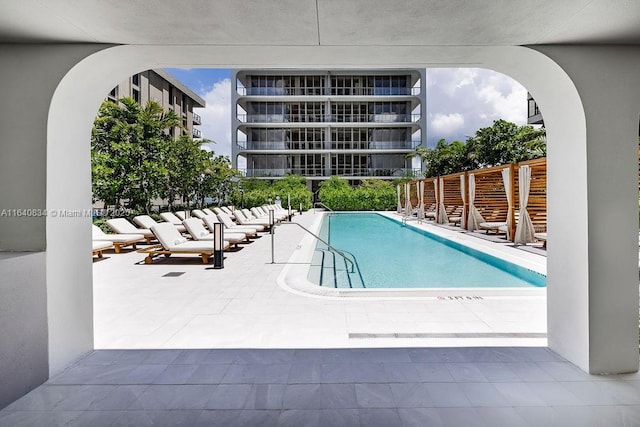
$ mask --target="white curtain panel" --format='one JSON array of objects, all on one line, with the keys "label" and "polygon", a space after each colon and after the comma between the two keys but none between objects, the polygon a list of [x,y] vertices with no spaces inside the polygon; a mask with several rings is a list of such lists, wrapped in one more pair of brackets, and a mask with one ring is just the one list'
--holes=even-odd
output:
[{"label": "white curtain panel", "polygon": [[397,212],[399,215],[402,211],[401,198],[401,189],[400,185],[397,185]]},{"label": "white curtain panel", "polygon": [[416,182],[416,186],[418,194],[418,204],[417,217],[419,221],[420,221],[424,220],[425,216],[424,211],[424,181],[420,181]]},{"label": "white curtain panel", "polygon": [[518,223],[516,229],[514,243],[519,244],[525,244],[535,241],[534,234],[535,233],[533,224],[527,210],[528,199],[529,195],[531,178],[531,171],[530,166],[524,165],[519,167],[519,200],[520,206]]},{"label": "white curtain panel", "polygon": [[475,174],[468,174],[469,184],[469,211],[467,223],[467,230],[474,231],[479,228],[479,224],[482,222],[485,222],[483,218],[475,206]]},{"label": "white curtain panel", "polygon": [[443,178],[439,178],[439,196],[438,215],[437,222],[441,224],[445,224],[449,223],[446,211],[444,201],[444,182]]},{"label": "white curtain panel", "polygon": [[[510,168],[504,168],[501,172],[506,195],[508,204],[508,212],[511,212],[513,208],[513,201],[511,187],[512,186],[510,172]],[[511,235],[511,230],[512,224],[511,215],[507,214],[507,239],[511,240],[512,236]]]},{"label": "white curtain panel", "polygon": [[410,194],[410,190],[411,186],[409,182],[405,183],[405,215],[410,217],[413,213],[413,208],[411,204]]},{"label": "white curtain panel", "polygon": [[[466,193],[466,184],[465,175],[463,174],[461,175],[460,176],[460,184],[461,198],[463,202],[463,206],[467,206]],[[466,211],[463,209],[461,220],[461,228],[466,228],[467,219],[464,213]]]}]

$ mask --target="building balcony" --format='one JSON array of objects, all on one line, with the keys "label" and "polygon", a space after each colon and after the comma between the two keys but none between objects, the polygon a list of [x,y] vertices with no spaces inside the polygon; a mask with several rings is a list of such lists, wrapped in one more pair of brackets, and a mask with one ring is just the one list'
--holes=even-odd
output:
[{"label": "building balcony", "polygon": [[420,173],[420,169],[406,168],[365,168],[343,167],[336,167],[331,169],[330,173],[322,167],[315,168],[283,168],[261,169],[238,169],[244,176],[250,178],[274,178],[283,177],[290,174],[311,177],[327,178],[331,176],[337,176],[357,178],[366,178],[370,177],[381,178],[392,178],[408,176],[418,176]]},{"label": "building balcony", "polygon": [[330,148],[325,148],[324,142],[286,141],[250,141],[252,142],[243,141],[237,143],[237,147],[241,150],[245,151],[260,150],[272,150],[276,151],[285,150],[314,151],[347,150],[414,150],[416,146],[420,144],[420,141],[362,141],[358,142],[332,141]]},{"label": "building balcony", "polygon": [[202,125],[201,116],[195,113],[192,114],[193,118],[193,124],[196,125]]},{"label": "building balcony", "polygon": [[414,123],[420,121],[421,115],[419,114],[378,113],[380,114],[328,114],[324,115],[320,114],[238,114],[237,117],[240,122],[245,123]]},{"label": "building balcony", "polygon": [[413,87],[409,88],[403,87],[362,87],[356,86],[354,87],[283,87],[237,87],[237,93],[241,96],[344,96],[418,96],[421,92],[421,87]]},{"label": "building balcony", "polygon": [[192,134],[193,138],[202,138],[202,135],[200,130],[195,128],[192,129]]}]

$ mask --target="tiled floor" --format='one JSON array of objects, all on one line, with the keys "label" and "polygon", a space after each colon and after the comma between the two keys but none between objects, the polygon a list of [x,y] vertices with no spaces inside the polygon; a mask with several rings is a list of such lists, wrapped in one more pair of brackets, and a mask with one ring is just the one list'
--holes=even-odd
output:
[{"label": "tiled floor", "polygon": [[199,350],[104,350],[94,352],[0,412],[0,426],[287,426],[457,426],[640,426],[640,375],[590,376],[545,348],[494,347],[486,348],[288,349],[239,350],[235,349]]}]

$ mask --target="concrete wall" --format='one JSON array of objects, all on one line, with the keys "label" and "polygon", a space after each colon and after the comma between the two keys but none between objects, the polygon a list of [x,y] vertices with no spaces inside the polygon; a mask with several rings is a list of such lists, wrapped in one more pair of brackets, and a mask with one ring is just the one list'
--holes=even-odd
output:
[{"label": "concrete wall", "polygon": [[47,346],[47,320],[44,252],[31,253],[23,252],[0,253],[0,409],[7,405],[48,379]]},{"label": "concrete wall", "polygon": [[[47,258],[44,251],[47,247],[45,210],[48,206],[46,199],[47,167],[47,126],[50,102],[60,80],[80,60],[96,50],[97,46],[0,45],[0,91],[3,95],[3,108],[0,114],[0,212],[6,210],[0,221],[0,408],[12,401],[47,379],[49,372],[49,319],[46,272]],[[65,363],[92,348],[92,336],[81,336],[82,345],[75,347],[73,355]],[[91,293],[81,299],[82,311],[91,310]],[[89,276],[79,277],[85,288],[91,289],[90,265]],[[72,128],[76,122],[73,117],[68,117],[65,123]],[[90,254],[74,259],[75,264],[89,259]],[[63,279],[77,285],[73,273]],[[91,315],[82,319],[91,328]],[[65,333],[73,335],[78,332],[73,328]],[[70,307],[75,301],[65,301],[65,306]],[[82,245],[88,249],[88,240]]]},{"label": "concrete wall", "polygon": [[[56,45],[36,46],[0,46],[0,88],[11,108],[0,113],[0,199],[6,208],[46,208],[55,211],[91,208],[89,140],[92,120],[107,91],[136,71],[167,66],[262,68],[266,67],[335,68],[359,68],[461,66],[493,68],[517,79],[529,89],[544,112],[548,129],[549,151],[549,232],[548,287],[550,347],[584,369],[596,373],[637,371],[637,257],[636,236],[637,160],[638,74],[638,48],[550,47],[540,49],[555,59],[523,47],[343,47],[309,46],[287,49],[286,55],[273,55],[271,48],[232,46],[128,46]],[[46,258],[37,253],[25,259],[32,274],[24,287],[24,272],[1,261],[0,301],[19,301],[24,313],[34,313],[33,333],[27,337],[18,321],[0,322],[1,347],[9,349],[1,367],[11,377],[0,382],[0,396],[17,396],[42,379],[47,369],[51,376],[93,347],[92,322],[92,285],[90,253],[90,218],[50,216],[0,219],[0,250],[41,252],[46,247]],[[38,380],[24,376],[27,371],[36,372]],[[43,357],[42,347],[48,345],[48,358]],[[45,302],[47,323],[43,324],[42,315]]]}]

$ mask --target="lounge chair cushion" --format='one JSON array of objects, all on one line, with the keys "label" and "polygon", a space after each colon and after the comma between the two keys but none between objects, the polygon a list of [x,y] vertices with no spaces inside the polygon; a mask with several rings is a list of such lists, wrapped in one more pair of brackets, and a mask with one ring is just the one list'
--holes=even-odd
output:
[{"label": "lounge chair cushion", "polygon": [[92,225],[92,239],[98,241],[110,241],[116,243],[120,243],[135,242],[145,240],[144,236],[141,234],[107,234],[103,232],[100,228],[95,225]]},{"label": "lounge chair cushion", "polygon": [[204,241],[188,241],[183,237],[181,236],[176,227],[169,223],[161,223],[152,227],[151,229],[164,249],[175,252],[191,252],[200,251],[207,252],[213,250],[213,242]]},{"label": "lounge chair cushion", "polygon": [[94,241],[96,240],[92,241],[92,250],[95,251],[107,249],[111,248],[113,246],[113,242],[111,241]]},{"label": "lounge chair cushion", "polygon": [[142,234],[146,237],[152,237],[153,233],[148,229],[141,229],[136,227],[132,224],[125,218],[114,218],[106,221],[106,223],[115,233],[122,234]]}]

